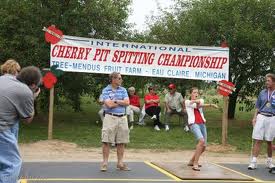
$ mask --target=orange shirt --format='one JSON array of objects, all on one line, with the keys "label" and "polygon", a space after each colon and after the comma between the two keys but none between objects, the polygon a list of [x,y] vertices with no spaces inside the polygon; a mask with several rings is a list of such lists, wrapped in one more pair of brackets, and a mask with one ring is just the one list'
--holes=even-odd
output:
[{"label": "orange shirt", "polygon": [[[149,100],[153,100],[151,99],[155,100],[159,100],[159,96],[157,95],[152,95],[150,93],[146,95],[145,94],[144,100],[146,101]],[[157,106],[160,104],[158,103],[148,103],[148,105],[145,101],[145,108],[146,109],[152,106]]]}]

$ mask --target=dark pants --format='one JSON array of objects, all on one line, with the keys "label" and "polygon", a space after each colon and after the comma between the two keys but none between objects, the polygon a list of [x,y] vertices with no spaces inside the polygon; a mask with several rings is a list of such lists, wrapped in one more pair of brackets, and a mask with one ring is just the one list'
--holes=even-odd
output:
[{"label": "dark pants", "polygon": [[154,119],[154,126],[157,125],[160,127],[162,127],[162,124],[160,123],[159,116],[161,109],[159,106],[152,106],[146,109],[145,110],[146,114],[147,114],[152,117],[153,115],[157,115],[155,116],[158,118]]}]

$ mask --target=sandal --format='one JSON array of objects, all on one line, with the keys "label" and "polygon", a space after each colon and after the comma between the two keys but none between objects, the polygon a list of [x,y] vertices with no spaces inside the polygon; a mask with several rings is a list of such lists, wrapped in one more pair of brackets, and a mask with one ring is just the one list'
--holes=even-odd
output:
[{"label": "sandal", "polygon": [[102,164],[100,168],[100,171],[105,172],[107,171],[107,164]]},{"label": "sandal", "polygon": [[194,166],[191,168],[195,171],[200,171],[199,167],[198,166]]},{"label": "sandal", "polygon": [[123,165],[117,165],[117,170],[126,171],[131,171],[131,169],[125,164],[121,164]]},{"label": "sandal", "polygon": [[[193,164],[192,163],[188,163],[187,166],[193,166]],[[201,163],[200,165],[199,163],[198,167],[202,167]]]}]

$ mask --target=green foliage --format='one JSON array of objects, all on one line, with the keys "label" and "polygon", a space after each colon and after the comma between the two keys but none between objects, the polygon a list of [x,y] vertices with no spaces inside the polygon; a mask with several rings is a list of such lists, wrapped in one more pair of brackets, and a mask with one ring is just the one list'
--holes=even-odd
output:
[{"label": "green foliage", "polygon": [[251,96],[255,95],[263,86],[263,80],[266,73],[275,71],[274,66],[275,59],[274,55],[275,35],[275,0],[194,0],[192,1],[178,0],[172,13],[165,12],[152,23],[148,37],[150,37],[155,42],[169,43],[185,45],[219,46],[224,39],[228,42],[230,50],[230,76],[229,80],[233,82],[236,86],[236,90],[234,94],[230,96],[229,111],[229,116],[234,118],[236,102],[238,96],[244,100]]},{"label": "green foliage", "polygon": [[[128,6],[131,0],[84,0],[80,1],[76,0],[65,0],[61,1],[51,0],[12,0],[0,0],[0,59],[2,63],[9,58],[13,58],[17,60],[22,67],[29,65],[33,65],[43,68],[49,68],[49,57],[50,45],[44,41],[44,37],[43,26],[47,27],[51,25],[56,25],[64,34],[85,37],[92,36],[96,38],[113,39],[117,40],[125,39],[125,34],[127,34],[127,26],[126,21],[129,13]],[[56,87],[56,101],[58,101],[58,96],[65,96],[76,111],[80,111],[80,94],[85,93],[92,94],[99,91],[99,86],[93,84],[103,83],[105,76],[98,74],[67,73],[60,78]],[[40,104],[41,108],[47,108],[48,102],[46,93],[41,94]]]}]

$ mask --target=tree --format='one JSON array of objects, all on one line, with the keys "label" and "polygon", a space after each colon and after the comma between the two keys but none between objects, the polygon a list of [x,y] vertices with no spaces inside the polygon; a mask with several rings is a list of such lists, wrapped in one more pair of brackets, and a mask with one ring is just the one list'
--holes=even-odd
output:
[{"label": "tree", "polygon": [[230,63],[229,80],[233,82],[236,86],[236,91],[230,96],[229,103],[229,118],[234,118],[237,99],[240,95],[242,100],[247,100],[247,96],[252,96],[262,88],[263,84],[263,79],[266,73],[274,71],[275,19],[275,0],[201,0],[188,2],[183,0],[178,0],[172,13],[166,12],[161,16],[156,18],[151,25],[149,36],[156,40],[164,43],[168,43],[188,45],[219,46],[223,40],[228,42],[230,50]]},{"label": "tree", "polygon": [[[49,68],[49,55],[50,45],[45,42],[42,28],[54,24],[67,35],[80,36],[85,37],[92,36],[99,39],[125,39],[124,35],[127,33],[128,24],[126,22],[129,13],[128,6],[131,0],[80,0],[65,0],[61,1],[53,0],[1,0],[0,3],[0,59],[3,63],[7,58],[13,58],[17,60],[21,66],[34,65],[43,68]],[[57,95],[63,95],[71,102],[72,106],[75,110],[80,110],[80,95],[84,93],[92,94],[98,90],[98,85],[93,85],[99,81],[104,81],[103,76],[95,74],[71,73],[66,73],[57,85],[56,91]],[[47,106],[47,101],[46,91],[42,97],[41,95],[42,106]]]}]

